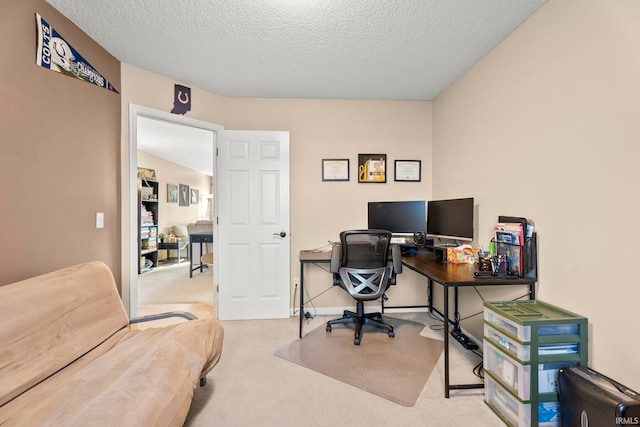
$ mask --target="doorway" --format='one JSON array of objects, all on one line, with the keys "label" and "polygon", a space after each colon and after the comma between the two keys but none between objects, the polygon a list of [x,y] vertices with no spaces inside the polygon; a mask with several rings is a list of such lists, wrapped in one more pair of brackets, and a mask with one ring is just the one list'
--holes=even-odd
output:
[{"label": "doorway", "polygon": [[[122,288],[123,302],[131,317],[138,316],[138,209],[137,174],[138,118],[143,117],[205,130],[211,133],[215,149],[220,151],[220,157],[212,156],[214,182],[212,187],[214,216],[213,237],[214,263],[220,267],[214,269],[210,285],[213,292],[214,283],[221,288],[214,303],[217,312],[224,305],[234,305],[236,309],[228,320],[243,318],[266,318],[289,317],[290,288],[289,219],[289,131],[225,131],[222,126],[171,114],[131,104],[129,110],[129,130],[128,159],[124,159],[123,164],[128,164],[127,174],[123,173],[122,268],[123,273]],[[226,215],[217,214],[220,206],[228,210]],[[251,232],[252,227],[260,227],[260,232]],[[221,277],[226,277],[225,285],[218,282]],[[229,170],[230,165],[241,162]],[[261,195],[251,198],[252,193]]]},{"label": "doorway", "polygon": [[[138,149],[143,148],[157,158],[211,175],[211,180],[215,175],[214,149],[217,133],[223,126],[187,118],[135,105],[130,105],[129,114],[129,169],[127,179],[127,191],[122,194],[128,193],[128,216],[126,220],[127,228],[123,217],[123,272],[129,273],[123,279],[122,287],[123,299],[131,317],[138,316],[139,296],[139,283],[138,266],[140,262],[138,252],[138,204],[137,185]],[[206,137],[211,142],[207,150],[202,150],[202,140],[194,143],[188,135],[198,135]],[[155,141],[145,142],[139,138],[148,138],[150,134],[147,127],[156,127]],[[210,281],[209,285],[211,305],[213,303],[214,280],[213,274],[209,274]],[[186,272],[180,271],[180,276],[184,275],[188,281],[188,261],[185,266],[179,267]],[[168,182],[159,179],[162,190],[167,189]],[[211,195],[215,194],[215,183],[211,183],[210,190]],[[213,203],[213,210],[215,210],[215,197],[212,197]],[[193,222],[197,220],[199,215],[195,214]]]}]

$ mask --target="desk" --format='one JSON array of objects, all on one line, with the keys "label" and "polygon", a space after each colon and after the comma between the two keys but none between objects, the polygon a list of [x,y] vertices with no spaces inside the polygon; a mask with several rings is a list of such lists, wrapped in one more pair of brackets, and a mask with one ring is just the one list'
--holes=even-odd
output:
[{"label": "desk", "polygon": [[[458,264],[448,263],[435,259],[435,254],[428,253],[417,253],[403,254],[402,259],[403,265],[428,279],[428,285],[427,306],[430,311],[435,311],[443,317],[444,361],[445,389],[445,398],[449,397],[449,390],[483,388],[485,384],[471,384],[451,385],[449,381],[449,322],[449,288],[454,288],[454,314],[458,313],[458,287],[500,286],[529,286],[529,299],[535,299],[535,278],[493,279],[476,279],[473,273],[478,269],[472,264]],[[432,295],[434,282],[443,286],[444,293],[443,302],[444,312],[442,313],[433,307]]]},{"label": "desk", "polygon": [[170,250],[177,250],[177,263],[180,264],[182,259],[181,255],[181,251],[187,247],[187,244],[184,242],[161,242],[157,244],[159,250],[167,250],[167,260],[169,259],[168,254]]},{"label": "desk", "polygon": [[[449,288],[454,288],[454,313],[458,312],[458,287],[501,286],[529,286],[529,299],[535,299],[535,278],[495,279],[476,279],[473,274],[477,269],[475,265],[446,263],[441,260],[436,260],[434,252],[419,252],[402,255],[402,264],[408,268],[427,278],[428,282],[427,305],[422,307],[427,307],[429,311],[434,311],[443,317],[444,361],[445,391],[445,398],[449,397],[449,390],[483,388],[483,384],[471,384],[451,385],[449,381],[449,325],[451,321],[449,317]],[[330,263],[331,252],[301,251],[299,255],[300,263],[300,310],[299,337],[302,338],[302,332],[304,312],[304,265],[309,264]],[[443,285],[444,294],[443,301],[444,313],[433,307],[433,282]],[[398,307],[389,306],[385,308],[403,308],[406,306]]]},{"label": "desk", "polygon": [[331,263],[331,251],[306,251],[304,250],[299,252],[300,270],[300,297],[299,304],[300,308],[299,325],[299,338],[302,338],[304,311],[304,268],[305,264],[314,264]]},{"label": "desk", "polygon": [[[189,235],[189,242],[190,246],[189,251],[189,259],[190,263],[189,272],[189,277],[192,278],[192,274],[194,270],[200,269],[201,273],[203,270],[203,264],[201,260],[203,250],[203,243],[213,243],[213,233],[194,233]],[[200,243],[200,260],[199,264],[195,268],[193,265],[193,243]]]}]

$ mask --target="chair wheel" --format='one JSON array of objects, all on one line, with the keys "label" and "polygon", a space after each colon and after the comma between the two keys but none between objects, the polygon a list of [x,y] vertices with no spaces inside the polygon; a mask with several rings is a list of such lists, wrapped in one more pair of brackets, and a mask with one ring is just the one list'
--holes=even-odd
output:
[{"label": "chair wheel", "polygon": [[388,336],[392,338],[395,337],[395,333],[393,332],[388,332]]},{"label": "chair wheel", "polygon": [[326,328],[326,332],[331,332],[332,330],[331,326],[329,325],[327,325]]},{"label": "chair wheel", "polygon": [[360,338],[355,338],[354,341],[354,345],[360,345]]}]

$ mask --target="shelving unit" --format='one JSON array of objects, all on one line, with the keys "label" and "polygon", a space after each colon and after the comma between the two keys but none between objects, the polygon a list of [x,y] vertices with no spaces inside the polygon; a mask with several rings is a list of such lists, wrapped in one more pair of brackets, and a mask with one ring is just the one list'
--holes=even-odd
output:
[{"label": "shelving unit", "polygon": [[140,274],[158,266],[158,246],[157,241],[158,237],[158,182],[149,180],[138,180],[139,220],[139,231],[138,235],[139,251],[139,260],[138,273]]},{"label": "shelving unit", "polygon": [[534,300],[522,301],[484,302],[484,337],[483,341],[485,378],[485,402],[508,426],[558,426],[560,418],[557,385],[557,372],[562,367],[588,365],[588,319],[546,303]]}]

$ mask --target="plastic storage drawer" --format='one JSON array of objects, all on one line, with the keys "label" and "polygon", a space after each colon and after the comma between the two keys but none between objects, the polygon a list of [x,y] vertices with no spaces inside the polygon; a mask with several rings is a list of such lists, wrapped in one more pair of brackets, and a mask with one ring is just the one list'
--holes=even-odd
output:
[{"label": "plastic storage drawer", "polygon": [[[531,399],[531,376],[532,366],[527,364],[524,365],[505,354],[489,342],[485,340],[483,344],[484,356],[484,369],[491,374],[500,380],[504,386],[510,390],[522,400],[527,400]],[[559,368],[576,366],[576,362],[558,362],[552,363],[537,364],[533,367],[534,375],[537,370],[538,380],[538,393],[557,393],[557,377]]]},{"label": "plastic storage drawer", "polygon": [[[505,317],[490,309],[484,311],[484,319],[499,330],[502,329],[514,338],[522,342],[529,342],[532,338],[531,330],[532,326],[517,323]],[[578,334],[578,323],[559,323],[557,324],[542,324],[537,327],[539,336],[566,335],[573,335]]]},{"label": "plastic storage drawer", "polygon": [[[485,377],[485,401],[490,408],[508,425],[520,427],[527,427],[531,426],[531,403],[527,403],[520,401],[489,376]],[[540,402],[538,405],[538,426],[549,427],[559,427],[560,409],[558,402]]]},{"label": "plastic storage drawer", "polygon": [[[521,343],[512,338],[507,334],[500,331],[485,322],[484,327],[484,338],[496,346],[500,346],[521,362],[529,362],[531,359],[531,345]],[[578,344],[545,344],[537,346],[537,352],[538,356],[557,355],[561,355],[565,358],[567,354],[578,354]]]}]

